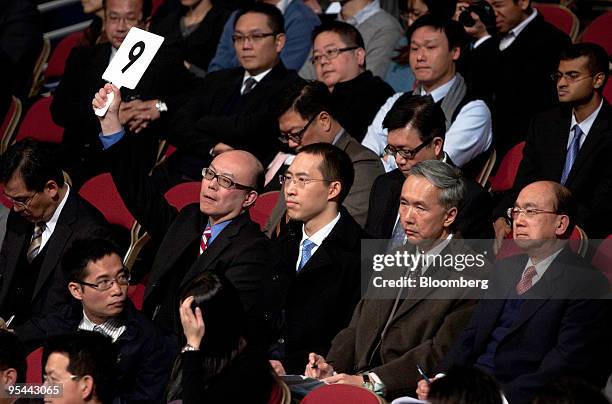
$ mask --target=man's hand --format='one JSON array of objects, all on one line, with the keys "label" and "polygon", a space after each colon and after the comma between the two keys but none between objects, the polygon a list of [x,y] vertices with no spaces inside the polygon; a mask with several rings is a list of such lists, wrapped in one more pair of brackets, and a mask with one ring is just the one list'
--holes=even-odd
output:
[{"label": "man's hand", "polygon": [[493,248],[494,253],[497,254],[502,244],[504,239],[507,235],[511,233],[512,229],[504,217],[499,217],[493,224],[495,232],[495,240]]},{"label": "man's hand", "polygon": [[[422,401],[427,401],[430,387],[426,380],[422,379],[418,383],[416,391],[418,399]],[[430,378],[429,381],[430,383],[437,379],[434,378]]]},{"label": "man's hand", "polygon": [[234,150],[235,149],[226,144],[222,143],[217,143],[214,147],[212,151],[212,155],[215,156],[228,151]]},{"label": "man's hand", "polygon": [[201,310],[199,307],[195,307],[195,312],[192,310],[191,305],[194,300],[194,296],[188,296],[179,307],[181,322],[185,336],[187,340],[187,343],[197,349],[199,349],[202,338],[205,333],[205,326]]},{"label": "man's hand", "polygon": [[150,100],[146,101],[138,100],[134,100],[125,103],[121,106],[119,115],[121,124],[128,126],[129,130],[134,133],[138,133],[147,127],[150,122],[159,119],[161,115],[156,106],[157,100]]},{"label": "man's hand", "polygon": [[[470,12],[470,16],[474,19],[475,23],[472,27],[468,27],[464,26],[466,33],[471,36],[475,41],[489,35],[484,24],[482,22],[477,14],[473,12]],[[459,1],[456,6],[456,10],[453,19],[459,22],[459,15],[470,6],[470,2]]]},{"label": "man's hand", "polygon": [[329,384],[347,384],[361,387],[363,384],[363,377],[358,375],[350,375],[343,373],[332,376],[322,379],[323,382]]},{"label": "man's hand", "polygon": [[107,111],[103,117],[98,117],[101,125],[102,135],[110,135],[118,132],[123,129],[119,119],[119,111],[121,103],[121,94],[118,88],[114,84],[108,83],[96,93],[92,101],[92,106],[94,110],[104,107],[108,99],[108,94],[112,93],[114,94],[114,98]]},{"label": "man's hand", "polygon": [[275,372],[277,376],[282,376],[286,375],[286,372],[281,362],[277,360],[269,360],[269,362]]},{"label": "man's hand", "polygon": [[304,374],[305,376],[317,379],[321,379],[332,376],[334,372],[334,370],[332,366],[326,362],[326,359],[322,356],[315,353],[309,353],[309,360],[306,366]]}]

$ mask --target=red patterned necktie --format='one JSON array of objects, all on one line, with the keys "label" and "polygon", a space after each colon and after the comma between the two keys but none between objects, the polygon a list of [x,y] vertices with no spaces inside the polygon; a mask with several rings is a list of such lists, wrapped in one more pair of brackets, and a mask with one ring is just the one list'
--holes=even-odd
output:
[{"label": "red patterned necktie", "polygon": [[208,224],[203,233],[200,242],[200,246],[199,253],[200,255],[207,249],[209,238],[210,240],[211,234],[211,228]]},{"label": "red patterned necktie", "polygon": [[530,289],[532,285],[532,281],[533,277],[537,274],[535,266],[532,265],[527,268],[519,282],[517,283],[516,288],[518,295],[522,295]]}]

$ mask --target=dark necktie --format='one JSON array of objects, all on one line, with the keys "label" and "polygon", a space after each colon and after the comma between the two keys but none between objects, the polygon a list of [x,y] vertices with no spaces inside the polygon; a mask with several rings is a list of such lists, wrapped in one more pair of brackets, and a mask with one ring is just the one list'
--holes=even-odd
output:
[{"label": "dark necktie", "polygon": [[251,77],[249,77],[244,83],[244,88],[242,92],[242,95],[245,95],[251,92],[257,83],[257,82],[258,81]]}]

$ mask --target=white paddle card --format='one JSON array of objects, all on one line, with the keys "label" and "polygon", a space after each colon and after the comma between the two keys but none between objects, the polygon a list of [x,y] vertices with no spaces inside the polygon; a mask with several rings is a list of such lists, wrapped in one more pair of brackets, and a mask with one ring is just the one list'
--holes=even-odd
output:
[{"label": "white paddle card", "polygon": [[105,71],[102,77],[105,80],[112,83],[118,87],[126,87],[130,89],[134,89],[164,41],[163,37],[135,27],[132,27]]}]

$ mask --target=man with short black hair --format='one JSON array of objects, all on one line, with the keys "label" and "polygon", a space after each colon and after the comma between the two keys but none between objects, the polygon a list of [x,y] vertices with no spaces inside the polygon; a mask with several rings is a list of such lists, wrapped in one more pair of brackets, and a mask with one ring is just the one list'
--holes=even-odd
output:
[{"label": "man with short black hair", "polygon": [[[456,64],[464,44],[465,31],[459,23],[442,16],[427,14],[416,20],[411,26],[408,35],[410,46],[410,65],[419,84],[412,94],[431,96],[435,102],[439,104],[444,112],[446,131],[444,150],[455,164],[465,170],[478,172],[480,168],[465,166],[471,161],[489,150],[492,143],[491,114],[484,101],[471,94],[462,75],[456,72]],[[384,118],[395,102],[403,94],[399,93],[390,97],[381,108],[372,122],[362,143],[383,158],[387,142],[387,132],[382,125]],[[393,159],[387,158],[386,165],[389,171],[395,167]]]},{"label": "man with short black hair", "polygon": [[[368,208],[368,200],[371,188],[375,178],[384,173],[384,169],[379,159],[369,150],[356,141],[335,118],[332,106],[332,97],[327,88],[323,83],[316,81],[308,82],[300,81],[288,89],[279,103],[279,125],[283,139],[291,150],[299,151],[307,145],[320,142],[333,144],[348,154],[352,162],[355,174],[353,183],[343,205],[358,223],[363,226],[366,220]],[[275,234],[285,215],[286,207],[282,196],[272,212],[264,230],[268,235]],[[271,164],[265,177],[274,185],[274,173],[283,174],[289,164],[293,161],[294,155],[289,155],[280,152]]]},{"label": "man with short black hair", "polygon": [[49,385],[62,384],[61,395],[58,397],[51,394],[45,397],[45,402],[53,403],[88,404],[111,404],[115,398],[116,352],[113,348],[110,339],[94,332],[81,331],[76,334],[52,338],[45,345],[43,352],[44,377]]},{"label": "man with short black hair", "polygon": [[61,257],[75,240],[90,236],[105,236],[109,234],[106,221],[99,212],[83,199],[66,183],[61,169],[49,145],[27,139],[10,147],[2,156],[0,163],[0,181],[3,185],[4,196],[14,204],[7,220],[7,231],[0,255],[0,315],[6,319],[15,314],[13,326],[24,323],[33,317],[43,317],[53,312],[60,306],[70,301],[60,263]]},{"label": "man with short black hair", "polygon": [[3,329],[4,324],[0,324],[0,390],[3,394],[0,397],[0,404],[18,404],[23,403],[23,400],[15,400],[5,396],[8,387],[16,384],[25,382],[27,366],[26,357],[26,352],[25,348],[14,333]]},{"label": "man with short black hair", "polygon": [[43,319],[34,319],[26,326],[16,328],[16,332],[21,340],[33,346],[49,336],[75,332],[79,330],[94,331],[111,338],[118,352],[116,379],[117,385],[117,395],[127,402],[161,402],[164,398],[165,388],[177,350],[177,340],[163,335],[155,325],[136,309],[127,295],[130,277],[128,270],[123,265],[119,249],[110,239],[91,239],[77,240],[65,254],[62,265],[67,281],[67,288],[75,300]]},{"label": "man with short black hair", "polygon": [[366,49],[361,35],[355,27],[347,23],[339,21],[332,21],[318,26],[313,32],[313,55],[312,62],[315,68],[317,80],[324,83],[332,94],[332,104],[333,110],[340,124],[357,140],[361,141],[365,135],[368,126],[385,100],[393,94],[393,89],[379,77],[375,77],[371,71],[366,69]]},{"label": "man with short black hair", "polygon": [[602,95],[609,73],[607,52],[599,45],[587,43],[573,45],[563,52],[557,71],[553,76],[556,80],[558,96],[561,105],[535,116],[527,133],[527,139],[513,188],[499,204],[494,213],[496,236],[499,241],[510,232],[510,226],[504,214],[523,187],[534,181],[547,180],[558,182],[564,185],[574,194],[579,207],[576,222],[586,231],[590,238],[604,238],[612,232],[612,167],[609,160],[612,155],[612,108]]},{"label": "man with short black hair", "polygon": [[327,352],[333,336],[347,324],[360,294],[360,261],[361,239],[365,238],[365,233],[341,204],[349,193],[353,180],[353,165],[345,152],[328,143],[315,143],[303,147],[283,177],[283,190],[290,222],[288,232],[278,240],[287,261],[293,264],[294,279],[287,293],[283,339],[277,346],[277,358],[283,363],[272,362],[278,373],[284,373],[282,366],[290,373],[300,373],[310,351]]}]

